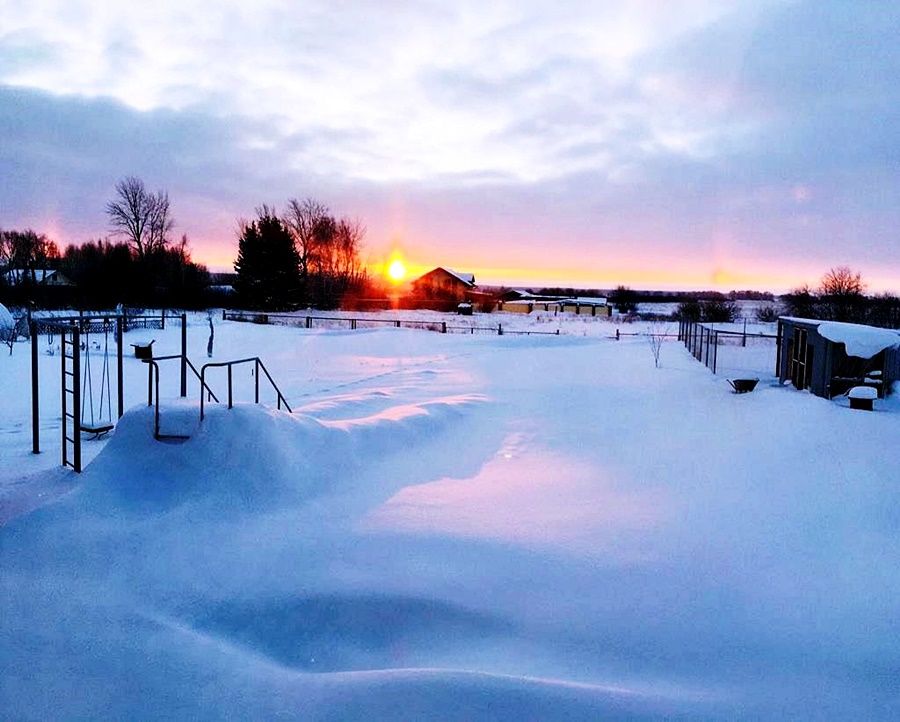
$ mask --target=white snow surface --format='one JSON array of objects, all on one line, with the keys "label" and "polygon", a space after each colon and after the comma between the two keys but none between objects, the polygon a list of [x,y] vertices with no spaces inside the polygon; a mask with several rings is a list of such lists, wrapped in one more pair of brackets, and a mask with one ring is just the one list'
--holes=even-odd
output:
[{"label": "white snow surface", "polygon": [[[736,395],[676,343],[665,343],[657,370],[645,337],[608,338],[610,328],[573,320],[574,328],[607,329],[584,336],[453,335],[406,329],[322,330],[217,322],[215,361],[260,354],[295,413],[275,411],[267,388],[255,407],[249,366],[234,371],[235,409],[213,404],[200,425],[193,382],[189,400],[177,400],[177,366],[164,367],[162,428],[191,434],[183,444],[153,441],[144,364],[125,358],[126,413],[107,442],[85,442],[86,470],[80,475],[58,469],[59,357],[41,354],[45,454],[31,456],[26,347],[0,358],[0,520],[0,705],[5,719],[599,720],[603,719],[895,719],[899,716],[900,491],[891,450],[900,431],[900,409],[893,398],[868,415],[776,384],[769,369],[775,347],[729,347],[729,364],[751,368],[762,380],[755,393]],[[177,323],[164,331],[130,331],[125,344],[155,338],[158,356],[178,350]],[[205,317],[195,317],[189,330],[192,359],[205,361]],[[210,383],[224,397],[222,370]]]},{"label": "white snow surface", "polygon": [[866,359],[872,358],[883,350],[900,345],[900,332],[888,329],[873,327],[865,325],[839,322],[822,322],[818,327],[819,334],[833,342],[844,344],[848,355]]}]

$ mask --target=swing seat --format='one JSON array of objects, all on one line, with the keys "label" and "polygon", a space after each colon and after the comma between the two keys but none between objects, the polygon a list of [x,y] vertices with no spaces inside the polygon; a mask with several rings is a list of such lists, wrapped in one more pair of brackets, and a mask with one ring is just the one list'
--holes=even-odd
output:
[{"label": "swing seat", "polygon": [[97,439],[103,436],[114,428],[114,424],[84,425],[84,424],[80,427],[82,433],[93,434],[92,438]]}]

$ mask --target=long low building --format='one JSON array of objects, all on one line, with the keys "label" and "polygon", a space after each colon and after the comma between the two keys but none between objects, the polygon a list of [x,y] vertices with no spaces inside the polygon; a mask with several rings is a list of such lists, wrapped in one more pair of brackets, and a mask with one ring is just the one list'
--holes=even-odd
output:
[{"label": "long low building", "polygon": [[612,309],[606,298],[596,297],[579,297],[577,298],[543,299],[533,298],[523,298],[498,302],[498,310],[507,312],[528,313],[536,311],[551,312],[555,314],[562,313],[573,313],[577,315],[606,316],[611,316]]}]

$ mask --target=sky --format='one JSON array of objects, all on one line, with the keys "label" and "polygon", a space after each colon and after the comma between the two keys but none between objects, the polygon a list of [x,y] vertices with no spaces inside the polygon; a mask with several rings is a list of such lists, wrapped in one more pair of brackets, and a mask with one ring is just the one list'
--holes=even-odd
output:
[{"label": "sky", "polygon": [[831,266],[846,265],[861,271],[871,291],[900,290],[900,2],[872,0],[635,0],[631,2],[547,2],[275,1],[199,3],[183,0],[146,3],[0,0],[0,228],[34,227],[66,245],[109,234],[104,208],[120,178],[133,175],[169,192],[178,235],[188,234],[195,260],[228,271],[236,253],[238,221],[263,203],[283,208],[289,198],[313,197],[367,226],[363,258],[375,268],[400,253],[414,272],[440,265],[475,274],[479,283],[654,288],[784,289],[818,281]]}]

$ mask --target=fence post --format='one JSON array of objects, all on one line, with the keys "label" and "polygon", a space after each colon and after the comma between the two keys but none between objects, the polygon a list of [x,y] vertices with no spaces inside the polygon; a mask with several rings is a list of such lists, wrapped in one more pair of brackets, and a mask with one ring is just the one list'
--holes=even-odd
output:
[{"label": "fence post", "polygon": [[163,308],[161,312],[161,330],[165,330],[166,312],[165,308]]},{"label": "fence post", "polygon": [[229,364],[227,367],[227,375],[228,397],[228,407],[230,410],[233,406],[232,385],[232,366]]},{"label": "fence post", "polygon": [[715,342],[713,358],[713,363],[712,370],[715,375],[717,372],[717,356],[718,344],[718,332],[715,332]]},{"label": "fence post", "polygon": [[39,442],[39,377],[38,354],[38,345],[36,329],[36,325],[33,321],[29,320],[29,330],[31,341],[32,413],[32,431],[33,453],[36,454],[40,453]]},{"label": "fence post", "polygon": [[257,356],[255,363],[255,403],[259,405],[259,371],[260,361]]},{"label": "fence post", "polygon": [[441,332],[445,334],[447,333],[447,325],[445,321],[442,321],[442,328]]},{"label": "fence post", "polygon": [[223,307],[222,312],[222,320],[225,321],[226,319],[226,311]]},{"label": "fence post", "polygon": [[742,347],[746,347],[746,339],[747,341],[746,330],[747,322],[744,318],[743,325]]},{"label": "fence post", "polygon": [[306,316],[306,328],[309,329],[312,327],[312,320],[310,316]]},{"label": "fence post", "polygon": [[503,335],[502,324],[498,324],[498,336],[502,336]]}]

